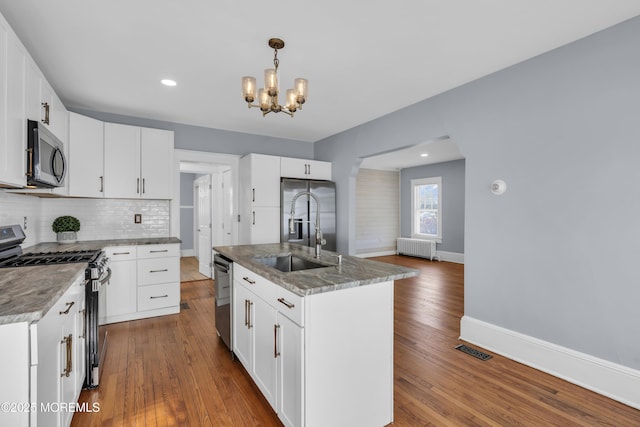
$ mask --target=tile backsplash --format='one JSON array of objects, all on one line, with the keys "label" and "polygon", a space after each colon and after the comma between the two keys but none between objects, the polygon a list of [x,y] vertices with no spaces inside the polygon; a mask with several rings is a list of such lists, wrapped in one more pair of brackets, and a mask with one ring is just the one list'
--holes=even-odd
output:
[{"label": "tile backsplash", "polygon": [[[91,240],[158,237],[170,237],[170,202],[166,200],[97,199],[53,198],[41,198],[12,194],[0,191],[0,225],[17,224],[23,225],[23,218],[27,216],[28,227],[25,231],[27,238],[22,247],[26,247],[41,242],[56,241],[56,235],[51,229],[51,225],[56,216],[71,215],[79,219],[81,226],[77,240]],[[143,220],[140,224],[133,223],[135,214],[140,214]]]},{"label": "tile backsplash", "polygon": [[24,230],[26,237],[22,247],[27,247],[43,241],[40,237],[41,226],[42,206],[41,199],[34,197],[8,193],[4,191],[0,190],[0,225],[9,225],[18,224],[24,228],[24,218],[27,217],[27,228]]}]

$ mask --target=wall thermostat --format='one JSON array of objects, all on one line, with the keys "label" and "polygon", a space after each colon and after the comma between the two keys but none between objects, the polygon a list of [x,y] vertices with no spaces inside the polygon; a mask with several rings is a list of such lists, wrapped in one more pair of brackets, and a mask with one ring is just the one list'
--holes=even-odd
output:
[{"label": "wall thermostat", "polygon": [[501,195],[506,191],[507,187],[506,183],[502,180],[496,180],[492,183],[491,188],[491,192],[496,195]]}]

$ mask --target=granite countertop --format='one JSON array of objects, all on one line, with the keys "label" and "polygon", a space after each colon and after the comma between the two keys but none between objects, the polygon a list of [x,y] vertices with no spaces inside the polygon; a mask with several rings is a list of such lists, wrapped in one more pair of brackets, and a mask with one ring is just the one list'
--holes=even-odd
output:
[{"label": "granite countertop", "polygon": [[[0,268],[0,325],[25,321],[30,323],[40,320],[55,303],[79,277],[83,277],[87,263],[73,263],[44,266],[5,268]],[[22,250],[26,253],[55,252],[61,251],[100,250],[109,246],[167,244],[181,243],[180,239],[173,237],[166,238],[147,238],[83,241],[71,244],[61,244],[54,242],[41,243]]]},{"label": "granite countertop", "polygon": [[55,242],[47,242],[34,245],[23,250],[24,253],[53,252],[62,251],[66,252],[70,251],[91,250],[100,250],[106,247],[113,246],[141,245],[168,244],[181,243],[181,239],[174,237],[167,237],[163,238],[145,238],[123,239],[100,240],[84,241],[80,241],[70,244],[62,244]]},{"label": "granite countertop", "polygon": [[78,278],[83,278],[86,266],[85,262],[51,266],[41,266],[6,268],[0,270],[0,324],[23,322],[32,322],[40,320],[47,312]]},{"label": "granite countertop", "polygon": [[[361,286],[374,283],[418,276],[420,271],[400,266],[343,255],[342,264],[338,266],[337,253],[323,250],[320,259],[316,259],[314,255],[314,248],[294,244],[280,243],[272,244],[226,246],[214,247],[214,250],[231,259],[249,270],[298,295],[303,296]],[[283,272],[255,261],[255,257],[289,255],[295,255],[328,266],[326,267],[290,272]]]}]

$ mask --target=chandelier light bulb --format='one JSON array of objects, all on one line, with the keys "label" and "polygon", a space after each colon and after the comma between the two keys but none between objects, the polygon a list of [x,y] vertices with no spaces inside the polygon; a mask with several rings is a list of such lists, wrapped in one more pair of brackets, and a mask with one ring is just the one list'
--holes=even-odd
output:
[{"label": "chandelier light bulb", "polygon": [[256,78],[251,76],[246,76],[242,78],[243,97],[246,102],[251,103],[255,100],[256,94]]}]

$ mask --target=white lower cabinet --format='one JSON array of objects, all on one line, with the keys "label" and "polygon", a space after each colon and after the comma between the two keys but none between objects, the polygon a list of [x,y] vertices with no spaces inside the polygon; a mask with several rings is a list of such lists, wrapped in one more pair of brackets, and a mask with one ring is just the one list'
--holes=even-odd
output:
[{"label": "white lower cabinet", "polygon": [[278,383],[277,413],[284,424],[288,426],[298,426],[303,425],[303,355],[304,329],[282,314],[278,313],[277,325],[278,325],[277,347],[279,354],[277,361]]},{"label": "white lower cabinet", "polygon": [[37,354],[37,360],[32,362],[37,368],[31,372],[36,372],[36,381],[32,381],[32,387],[31,394],[35,393],[37,410],[31,414],[31,425],[59,427],[70,425],[73,414],[73,405],[78,399],[85,373],[82,369],[85,352],[85,348],[81,344],[84,340],[79,338],[84,333],[84,329],[78,330],[78,316],[82,316],[79,309],[84,299],[84,286],[82,281],[78,280],[54,305],[41,320],[31,326],[32,342],[32,358],[34,354],[34,340]]},{"label": "white lower cabinet", "polygon": [[105,253],[111,260],[110,266],[112,274],[107,286],[103,288],[106,294],[104,311],[107,315],[101,320],[101,324],[118,322],[178,313],[180,301],[180,271],[179,244],[160,244],[156,245],[119,246],[105,248]]},{"label": "white lower cabinet", "polygon": [[103,323],[110,323],[119,319],[135,314],[137,310],[136,297],[137,258],[135,246],[119,246],[105,248],[105,254],[111,261],[110,266],[112,273],[111,277],[106,286],[105,310],[105,315]]},{"label": "white lower cabinet", "polygon": [[285,426],[323,427],[328,426],[382,426],[393,422],[393,282],[389,281],[301,297],[234,262],[233,297],[233,340],[234,352]]},{"label": "white lower cabinet", "polygon": [[251,320],[253,328],[253,353],[251,370],[252,376],[256,384],[272,407],[277,411],[277,381],[278,377],[277,372],[277,311],[259,297],[255,296],[252,299],[252,305]]},{"label": "white lower cabinet", "polygon": [[303,383],[302,356],[304,329],[280,312],[273,306],[257,295],[244,285],[242,279],[234,281],[234,354],[247,370],[264,396],[286,426],[302,426],[302,401]]}]

